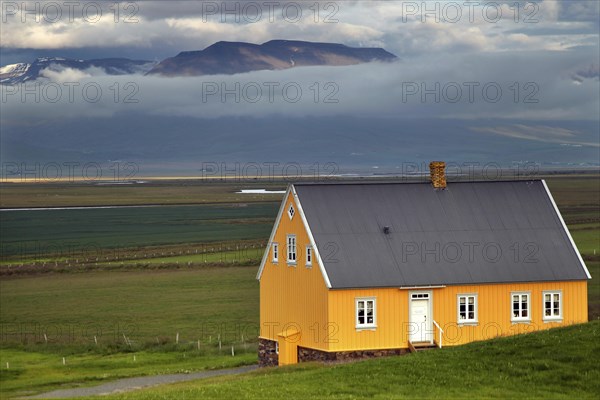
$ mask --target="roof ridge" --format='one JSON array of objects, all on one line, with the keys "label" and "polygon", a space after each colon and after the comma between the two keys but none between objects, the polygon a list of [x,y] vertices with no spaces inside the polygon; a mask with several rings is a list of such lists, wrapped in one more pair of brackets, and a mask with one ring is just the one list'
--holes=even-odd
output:
[{"label": "roof ridge", "polygon": [[[298,186],[339,185],[345,185],[349,186],[354,185],[391,185],[414,184],[431,184],[428,174],[426,178],[427,179],[410,181],[402,180],[404,181],[395,181],[390,178],[390,180],[368,180],[360,181],[352,180],[346,181],[342,180],[322,181],[305,181],[291,182],[290,185]],[[541,182],[544,178],[536,178],[534,179],[518,179],[488,180],[484,179],[480,180],[456,181],[448,180],[448,185],[454,184],[494,183],[530,182]]]}]

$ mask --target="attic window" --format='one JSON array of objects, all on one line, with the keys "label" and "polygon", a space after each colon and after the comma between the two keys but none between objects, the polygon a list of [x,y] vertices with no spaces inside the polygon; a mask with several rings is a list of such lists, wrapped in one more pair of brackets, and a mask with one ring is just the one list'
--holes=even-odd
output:
[{"label": "attic window", "polygon": [[296,265],[296,236],[294,235],[287,235],[287,261],[288,265]]},{"label": "attic window", "polygon": [[291,220],[295,214],[295,210],[292,204],[291,203],[288,209],[288,215],[290,219]]},{"label": "attic window", "polygon": [[278,243],[272,243],[272,262],[278,262],[278,253],[279,255],[278,247]]}]

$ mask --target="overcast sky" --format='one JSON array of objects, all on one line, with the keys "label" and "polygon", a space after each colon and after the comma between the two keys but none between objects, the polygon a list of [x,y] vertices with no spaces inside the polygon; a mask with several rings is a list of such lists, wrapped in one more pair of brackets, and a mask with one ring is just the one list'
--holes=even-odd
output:
[{"label": "overcast sky", "polygon": [[460,57],[461,53],[471,51],[494,52],[543,50],[548,51],[565,51],[582,46],[590,49],[590,62],[597,61],[599,13],[599,2],[579,0],[522,2],[515,6],[516,0],[491,2],[479,1],[368,1],[311,1],[306,2],[258,1],[203,2],[199,1],[144,1],[116,3],[110,2],[75,2],[69,8],[62,2],[22,2],[2,1],[2,48],[3,64],[18,60],[11,55],[27,50],[29,55],[49,51],[57,55],[67,54],[85,56],[96,54],[163,59],[186,50],[199,50],[219,40],[260,43],[273,39],[290,39],[344,43],[353,46],[372,46],[383,47],[401,57],[406,57],[434,52]]},{"label": "overcast sky", "polygon": [[[507,122],[503,125],[477,126],[478,132],[522,140],[598,147],[597,133],[553,128],[553,121],[599,121],[599,58],[600,2],[571,0],[526,2],[409,1],[312,1],[306,2],[261,1],[251,2],[152,1],[76,3],[70,9],[61,2],[2,2],[1,48],[2,64],[31,61],[37,56],[59,56],[77,58],[122,57],[159,60],[190,50],[200,50],[220,40],[261,43],[274,39],[289,39],[340,43],[360,47],[382,47],[400,57],[396,63],[327,68],[315,67],[208,78],[108,77],[100,70],[81,72],[66,70],[46,74],[56,82],[95,82],[106,88],[116,83],[121,87],[135,81],[135,103],[114,102],[108,95],[95,104],[83,101],[68,102],[64,97],[55,103],[41,102],[24,105],[13,95],[4,105],[3,122],[6,128],[25,116],[36,115],[41,119],[91,115],[109,117],[125,110],[143,114],[205,118],[225,116],[362,116],[370,118],[455,118],[467,120],[501,119]],[[244,85],[272,81],[283,85],[292,82],[303,90],[303,95],[298,102],[286,101],[284,92],[276,91],[274,102],[264,92],[258,101],[223,101],[219,95],[207,95],[207,84]],[[441,100],[432,95],[422,97],[422,88],[433,88],[440,83]],[[498,88],[503,91],[498,101],[490,100],[482,90],[486,87],[494,92]],[[319,82],[317,102],[312,83]],[[516,124],[511,120],[532,121],[530,125]],[[456,85],[463,91],[456,101]],[[324,101],[327,95],[336,101],[329,103]],[[469,98],[470,87],[473,91],[474,99]]]}]

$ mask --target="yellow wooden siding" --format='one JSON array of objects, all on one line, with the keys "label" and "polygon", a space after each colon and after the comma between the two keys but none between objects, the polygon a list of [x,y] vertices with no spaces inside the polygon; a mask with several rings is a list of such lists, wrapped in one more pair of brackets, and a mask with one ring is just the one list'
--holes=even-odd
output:
[{"label": "yellow wooden siding", "polygon": [[[272,340],[282,340],[277,334],[287,329],[297,329],[300,333],[299,338],[294,338],[294,343],[299,346],[303,346],[323,350],[327,350],[327,344],[324,340],[324,334],[327,328],[327,288],[317,261],[313,252],[312,268],[306,268],[305,249],[310,242],[299,212],[299,208],[290,193],[273,240],[279,244],[279,255],[277,264],[272,262],[272,254],[270,249],[260,280],[260,337]],[[293,267],[287,264],[287,234],[295,234],[297,243],[297,265]],[[291,221],[286,211],[290,204],[294,204],[295,214]],[[280,358],[285,357],[280,350]]]},{"label": "yellow wooden siding", "polygon": [[[444,288],[432,289],[433,319],[441,325],[445,332],[443,339],[443,345],[456,345],[497,336],[503,336],[577,323],[587,322],[587,281],[509,284],[496,284],[469,286],[449,286]],[[328,304],[329,322],[338,331],[330,338],[329,351],[348,351],[364,349],[408,348],[409,314],[408,298],[411,290],[386,289],[330,290]],[[377,302],[376,318],[377,328],[373,330],[357,330],[355,324],[355,299],[361,297],[375,297]],[[457,294],[477,293],[478,307],[478,324],[474,326],[458,326],[457,321]],[[548,290],[562,290],[563,323],[544,322],[542,318],[542,292]],[[518,291],[530,292],[531,323],[511,323],[511,292]],[[434,339],[438,342],[438,331],[434,327]]]},{"label": "yellow wooden siding", "polygon": [[[444,329],[443,345],[457,345],[479,340],[483,340],[498,336],[505,336],[578,323],[587,322],[587,281],[571,281],[567,282],[525,283],[468,286],[451,286],[441,289],[434,290],[433,317]],[[457,323],[457,294],[476,293],[478,306],[478,323],[474,326],[466,325],[462,326]],[[562,291],[562,304],[563,318],[562,322],[547,322],[543,320],[543,291],[558,290]],[[512,305],[511,292],[530,292],[530,302],[531,322],[527,323],[520,322],[516,323],[511,321]],[[438,340],[437,331],[434,339]]]},{"label": "yellow wooden siding", "polygon": [[[335,334],[331,336],[329,346],[330,351],[348,351],[362,349],[383,349],[407,347],[402,332],[403,323],[408,320],[408,303],[406,291],[401,291],[396,288],[384,289],[338,290],[331,290],[329,294],[329,321],[335,329]],[[361,297],[374,297],[376,301],[376,320],[377,328],[373,330],[356,330],[355,299]]]}]

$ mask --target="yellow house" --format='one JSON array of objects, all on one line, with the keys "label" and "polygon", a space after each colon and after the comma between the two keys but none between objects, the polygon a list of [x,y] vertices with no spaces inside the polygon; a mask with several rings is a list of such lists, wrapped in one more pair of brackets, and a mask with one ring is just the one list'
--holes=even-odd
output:
[{"label": "yellow house", "polygon": [[431,182],[409,183],[337,183],[293,184],[288,187],[257,276],[260,282],[260,320],[259,365],[285,365],[310,360],[328,361],[405,353],[422,349],[457,345],[474,341],[578,323],[587,322],[587,280],[591,278],[544,180],[460,182],[446,184],[443,163],[431,163]]}]

